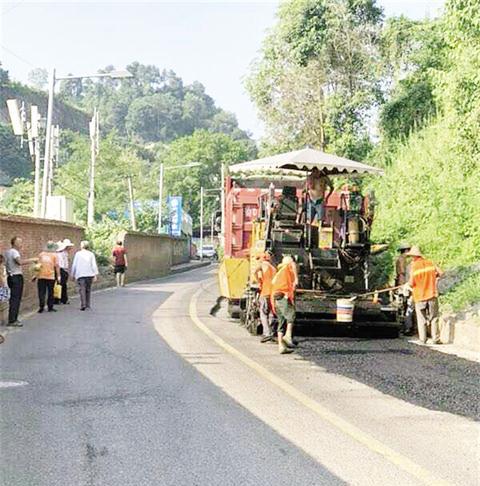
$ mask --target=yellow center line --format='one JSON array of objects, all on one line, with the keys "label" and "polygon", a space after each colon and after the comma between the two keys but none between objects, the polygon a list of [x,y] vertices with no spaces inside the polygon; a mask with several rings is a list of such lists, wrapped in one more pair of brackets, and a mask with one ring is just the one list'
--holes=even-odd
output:
[{"label": "yellow center line", "polygon": [[205,290],[201,288],[192,296],[189,307],[190,318],[198,328],[224,350],[235,357],[257,373],[300,403],[317,414],[322,419],[374,452],[380,455],[397,467],[430,486],[451,486],[450,483],[436,477],[430,472],[403,455],[389,447],[329,410],[267,369],[232,346],[225,341],[203,323],[198,316],[197,307],[198,296]]}]

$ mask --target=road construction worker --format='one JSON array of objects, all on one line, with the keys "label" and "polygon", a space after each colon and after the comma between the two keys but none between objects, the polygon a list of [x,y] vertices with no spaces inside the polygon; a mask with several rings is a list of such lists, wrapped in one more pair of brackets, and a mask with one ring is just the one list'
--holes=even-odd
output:
[{"label": "road construction worker", "polygon": [[273,329],[273,318],[274,318],[270,296],[271,296],[272,281],[277,269],[271,264],[271,255],[268,251],[259,256],[260,264],[255,273],[255,277],[259,284],[260,295],[259,298],[259,305],[260,319],[263,330],[263,335],[261,341],[263,343],[269,342],[274,340]]},{"label": "road construction worker", "polygon": [[[307,189],[309,200],[307,207],[307,220],[311,223],[316,222],[320,227],[324,216],[324,207],[334,189],[333,184],[329,177],[324,173],[317,169],[319,168],[314,168],[307,178]],[[329,191],[327,195],[326,194],[327,185],[329,187]]]},{"label": "road construction worker", "polygon": [[[395,265],[396,274],[395,281],[395,286],[404,286],[409,281],[410,271],[410,264],[408,256],[407,258],[407,253],[411,248],[410,244],[404,242],[399,245],[398,249],[399,255],[396,260]],[[400,288],[399,292],[402,300],[404,316],[404,326],[403,331],[404,335],[409,336],[413,335],[414,319],[414,304],[411,290],[407,287]]]},{"label": "road construction worker", "polygon": [[284,256],[281,264],[277,267],[277,272],[272,280],[271,297],[272,306],[278,320],[278,330],[277,334],[279,350],[280,354],[286,354],[291,353],[295,345],[293,341],[293,326],[295,319],[295,311],[294,300],[295,290],[298,284],[298,277],[295,263],[291,256]]},{"label": "road construction worker", "polygon": [[411,266],[408,286],[412,289],[412,293],[415,306],[419,338],[422,343],[426,343],[427,339],[427,326],[431,325],[431,335],[433,344],[440,344],[439,321],[438,290],[437,281],[444,273],[431,261],[424,258],[418,246],[413,246],[405,255],[413,258]]}]

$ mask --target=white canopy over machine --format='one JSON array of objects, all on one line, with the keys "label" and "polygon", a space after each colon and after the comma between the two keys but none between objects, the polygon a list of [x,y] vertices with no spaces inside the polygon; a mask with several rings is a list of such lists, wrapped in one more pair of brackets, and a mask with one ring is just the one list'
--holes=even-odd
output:
[{"label": "white canopy over machine", "polygon": [[251,161],[236,164],[229,166],[229,172],[233,174],[239,173],[288,170],[308,172],[316,168],[326,174],[332,175],[339,174],[373,174],[382,175],[383,171],[381,169],[358,162],[310,148],[306,148],[300,150],[279,154]]}]

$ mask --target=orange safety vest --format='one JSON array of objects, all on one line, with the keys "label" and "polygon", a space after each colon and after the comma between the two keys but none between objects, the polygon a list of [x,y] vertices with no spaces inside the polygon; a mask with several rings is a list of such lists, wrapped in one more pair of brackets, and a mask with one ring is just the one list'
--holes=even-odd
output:
[{"label": "orange safety vest", "polygon": [[[260,297],[270,297],[271,293],[272,285],[272,281],[276,273],[275,267],[268,261],[263,261],[261,267],[261,276],[259,280],[260,288]],[[266,268],[263,268],[265,264]]]},{"label": "orange safety vest", "polygon": [[281,264],[278,268],[276,273],[272,281],[271,298],[272,308],[275,309],[275,301],[274,296],[277,294],[282,293],[286,295],[291,303],[294,304],[295,280],[295,274],[292,268],[291,264]]},{"label": "orange safety vest", "polygon": [[423,258],[418,258],[412,262],[410,272],[410,280],[409,282],[412,289],[413,298],[414,302],[419,302],[429,300],[435,297],[438,297],[437,280],[439,274],[438,269],[433,262]]}]

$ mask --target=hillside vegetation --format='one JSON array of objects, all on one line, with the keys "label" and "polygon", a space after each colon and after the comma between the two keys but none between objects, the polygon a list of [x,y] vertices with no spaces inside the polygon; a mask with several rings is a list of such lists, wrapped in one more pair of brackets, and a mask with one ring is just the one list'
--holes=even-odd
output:
[{"label": "hillside vegetation", "polygon": [[[165,172],[165,198],[169,195],[183,195],[185,209],[198,221],[200,189],[201,185],[207,189],[219,187],[221,162],[228,164],[256,156],[256,146],[245,131],[240,130],[235,115],[218,108],[201,83],[197,82],[187,85],[172,71],[162,71],[154,66],[146,66],[135,62],[126,67],[135,77],[121,80],[107,79],[61,82],[55,101],[54,123],[59,123],[61,127],[60,153],[54,180],[54,194],[66,195],[74,201],[76,221],[83,225],[86,221],[90,151],[90,140],[86,134],[89,120],[94,108],[99,109],[101,138],[96,167],[96,189],[95,218],[98,224],[109,227],[129,227],[127,179],[131,178],[133,185],[138,229],[145,231],[157,231],[159,165],[162,161],[166,167],[198,161],[200,167]],[[0,173],[6,180],[18,178],[1,203],[1,210],[22,214],[31,214],[33,202],[32,166],[26,147],[21,151],[9,125],[0,125],[0,139],[2,154],[0,161]],[[2,98],[14,97],[28,104],[38,104],[43,111],[46,93],[11,82],[6,71],[2,70]],[[214,198],[207,198],[205,206],[208,217],[219,206]],[[99,71],[106,72],[113,70],[111,66]]]},{"label": "hillside vegetation", "polygon": [[[373,239],[391,244],[391,255],[383,260],[391,265],[396,245],[403,240],[420,245],[426,254],[447,270],[447,283],[442,302],[459,309],[480,299],[480,280],[477,263],[480,258],[480,14],[477,0],[448,0],[443,15],[435,20],[413,21],[404,17],[385,19],[375,0],[292,0],[279,7],[277,22],[265,40],[260,57],[255,61],[247,86],[268,128],[270,142],[264,144],[264,152],[274,152],[278,147],[297,148],[307,144],[385,168],[385,177],[365,181],[365,185],[375,189],[378,203]],[[371,131],[375,118],[379,141],[372,142]]]}]

